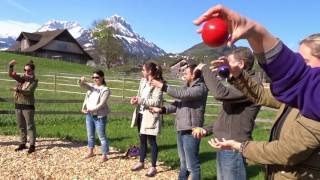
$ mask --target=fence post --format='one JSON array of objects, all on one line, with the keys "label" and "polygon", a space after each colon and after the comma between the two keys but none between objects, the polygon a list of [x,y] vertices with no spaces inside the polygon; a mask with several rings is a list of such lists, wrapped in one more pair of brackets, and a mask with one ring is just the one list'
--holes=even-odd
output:
[{"label": "fence post", "polygon": [[57,82],[55,81],[57,81],[56,77],[57,79],[56,74],[55,72],[54,75],[54,91],[56,94],[56,86]]},{"label": "fence post", "polygon": [[122,101],[124,101],[125,97],[125,91],[124,93],[125,89],[125,75],[123,75],[123,80],[122,93]]}]

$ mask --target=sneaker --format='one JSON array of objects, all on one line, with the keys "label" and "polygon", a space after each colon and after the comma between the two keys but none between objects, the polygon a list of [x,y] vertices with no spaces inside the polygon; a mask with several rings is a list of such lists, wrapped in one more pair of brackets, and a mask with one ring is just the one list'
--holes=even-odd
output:
[{"label": "sneaker", "polygon": [[28,154],[30,154],[34,152],[35,152],[35,145],[30,145],[29,149],[28,150]]},{"label": "sneaker", "polygon": [[102,162],[104,162],[108,160],[108,157],[105,155],[103,155],[101,161]]},{"label": "sneaker", "polygon": [[27,148],[25,144],[21,144],[14,150],[16,151],[20,151],[24,149],[28,149]]},{"label": "sneaker", "polygon": [[156,175],[157,171],[155,167],[150,167],[146,175],[148,177],[154,177]]},{"label": "sneaker", "polygon": [[87,159],[92,157],[96,155],[93,153],[88,153],[85,157],[84,155],[84,159]]},{"label": "sneaker", "polygon": [[140,170],[144,168],[144,163],[138,162],[140,163],[135,164],[131,169],[131,171],[136,171]]}]

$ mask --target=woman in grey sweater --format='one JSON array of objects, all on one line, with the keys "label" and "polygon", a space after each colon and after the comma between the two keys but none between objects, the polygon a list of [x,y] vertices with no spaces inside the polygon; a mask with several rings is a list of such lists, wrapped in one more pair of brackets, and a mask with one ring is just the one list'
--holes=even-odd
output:
[{"label": "woman in grey sweater", "polygon": [[109,112],[109,108],[107,102],[110,95],[110,91],[106,84],[103,71],[98,70],[93,73],[92,80],[93,78],[94,83],[90,83],[86,82],[85,78],[81,76],[79,83],[81,87],[88,90],[86,94],[82,109],[82,112],[86,114],[86,122],[88,141],[88,145],[89,151],[85,158],[89,158],[94,156],[95,136],[95,130],[96,130],[101,143],[102,158],[102,162],[107,161],[107,155],[109,151],[109,145],[108,140],[105,133],[105,130],[107,122],[107,115]]}]

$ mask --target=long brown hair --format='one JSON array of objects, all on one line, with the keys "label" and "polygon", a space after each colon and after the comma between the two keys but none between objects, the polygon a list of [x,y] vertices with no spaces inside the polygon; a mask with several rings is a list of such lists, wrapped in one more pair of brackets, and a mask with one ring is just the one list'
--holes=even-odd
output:
[{"label": "long brown hair", "polygon": [[149,62],[145,62],[144,65],[146,69],[147,70],[151,72],[151,76],[153,76],[155,80],[164,81],[162,74],[162,70],[161,66],[156,63],[152,61],[147,61]]}]

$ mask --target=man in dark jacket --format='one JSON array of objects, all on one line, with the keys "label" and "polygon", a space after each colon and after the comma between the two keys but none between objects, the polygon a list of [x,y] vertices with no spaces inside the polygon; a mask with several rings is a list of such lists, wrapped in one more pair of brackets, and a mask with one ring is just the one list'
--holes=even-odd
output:
[{"label": "man in dark jacket", "polygon": [[174,87],[154,80],[150,83],[155,87],[159,87],[169,95],[177,99],[172,103],[168,105],[161,108],[153,107],[149,109],[154,112],[159,112],[165,114],[176,113],[175,124],[177,132],[177,140],[178,152],[180,160],[180,165],[179,180],[187,180],[190,172],[193,180],[200,180],[200,168],[199,151],[200,139],[192,137],[192,129],[196,127],[202,127],[204,122],[204,116],[207,98],[208,91],[206,86],[201,77],[201,71],[194,71],[197,65],[188,65],[184,72],[183,77],[186,82],[187,83],[180,88]]},{"label": "man in dark jacket", "polygon": [[[216,121],[213,122],[212,125],[200,130],[198,128],[194,129],[193,135],[199,138],[214,133],[215,137],[219,139],[223,138],[230,139],[236,139],[240,142],[244,142],[252,139],[252,133],[254,126],[254,121],[261,107],[248,100],[246,96],[240,91],[219,77],[217,71],[212,72],[205,64],[201,64],[196,68],[201,70],[203,74],[203,77],[207,86],[217,100],[222,101],[222,109]],[[217,180],[247,180],[246,171],[244,159],[240,152],[229,150],[222,150],[217,152]],[[254,62],[254,56],[250,49],[245,47],[239,47],[234,50],[231,53],[228,57],[221,57],[218,59],[227,59],[229,63],[239,64],[241,68],[248,72],[250,76],[256,79],[254,71],[252,69]]]}]

